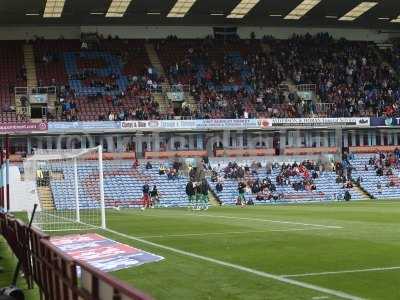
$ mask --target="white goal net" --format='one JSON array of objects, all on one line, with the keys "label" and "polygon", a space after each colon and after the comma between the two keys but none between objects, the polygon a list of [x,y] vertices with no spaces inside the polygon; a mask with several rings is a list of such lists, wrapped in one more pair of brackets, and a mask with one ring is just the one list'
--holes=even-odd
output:
[{"label": "white goal net", "polygon": [[32,180],[36,182],[36,191],[39,201],[39,208],[34,217],[33,225],[44,231],[60,231],[83,230],[102,228],[106,228],[103,177],[102,147],[98,147],[89,149],[55,150],[37,150],[34,155],[25,160],[24,165],[25,180]]}]

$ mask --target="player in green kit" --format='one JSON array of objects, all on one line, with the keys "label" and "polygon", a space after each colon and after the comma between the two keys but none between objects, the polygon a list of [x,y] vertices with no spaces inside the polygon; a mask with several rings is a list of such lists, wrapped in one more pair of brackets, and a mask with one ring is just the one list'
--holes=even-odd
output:
[{"label": "player in green kit", "polygon": [[206,179],[204,178],[201,183],[200,185],[201,201],[201,206],[200,204],[201,209],[206,210],[208,209],[208,201],[209,203],[208,193],[209,189],[208,184]]},{"label": "player in green kit", "polygon": [[195,210],[199,210],[201,209],[202,197],[202,186],[201,182],[196,182],[195,187],[195,197],[196,201]]}]

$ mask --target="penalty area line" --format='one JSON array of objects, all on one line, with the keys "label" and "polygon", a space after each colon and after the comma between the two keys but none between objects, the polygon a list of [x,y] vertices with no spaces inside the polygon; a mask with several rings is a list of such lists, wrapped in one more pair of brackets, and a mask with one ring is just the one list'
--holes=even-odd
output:
[{"label": "penalty area line", "polygon": [[273,229],[269,230],[251,231],[246,231],[224,232],[216,232],[198,233],[176,234],[155,235],[147,236],[141,236],[137,238],[158,238],[179,237],[190,237],[203,236],[224,235],[246,234],[257,233],[281,232],[301,231],[322,230],[327,230],[327,228],[296,228],[292,229]]},{"label": "penalty area line", "polygon": [[356,300],[362,300],[364,299],[357,296],[351,295],[347,293],[340,291],[322,287],[316,285],[303,282],[273,274],[253,269],[239,265],[227,262],[209,257],[182,250],[168,246],[156,243],[137,237],[131,236],[108,228],[103,230],[112,234],[120,236],[124,238],[132,240],[155,247],[166,250],[186,256],[209,262],[226,267],[259,276],[295,286],[315,291],[329,295],[335,296],[343,299]]},{"label": "penalty area line", "polygon": [[[304,223],[292,221],[276,220],[258,218],[242,217],[230,216],[224,215],[220,215],[189,213],[175,214],[163,215],[151,214],[140,212],[140,213],[136,212],[134,213],[136,216],[151,217],[149,218],[168,217],[170,218],[188,216],[195,217],[199,217],[220,218],[233,219],[242,220],[246,220],[258,222],[274,223],[281,224],[297,225],[304,226],[317,227],[333,229],[342,229],[345,227],[334,225],[329,225],[310,223]],[[127,213],[133,213],[132,211]]]},{"label": "penalty area line", "polygon": [[186,215],[191,215],[199,217],[220,218],[232,219],[241,220],[264,222],[274,223],[285,224],[297,225],[306,226],[318,227],[336,229],[343,229],[343,226],[326,225],[309,223],[305,223],[289,221],[274,220],[266,219],[255,218],[239,217],[230,216],[222,215],[214,215],[208,214],[210,215],[200,214],[188,214]]}]

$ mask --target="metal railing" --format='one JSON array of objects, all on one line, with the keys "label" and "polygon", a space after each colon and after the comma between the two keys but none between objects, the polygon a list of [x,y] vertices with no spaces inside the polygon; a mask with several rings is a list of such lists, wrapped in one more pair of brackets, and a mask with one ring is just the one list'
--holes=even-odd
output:
[{"label": "metal railing", "polygon": [[189,93],[190,91],[190,85],[183,85],[179,84],[175,85],[161,84],[158,85],[150,86],[147,88],[152,92],[166,93],[171,92],[180,92]]},{"label": "metal railing", "polygon": [[0,213],[0,223],[1,233],[4,237],[15,255],[19,261],[29,287],[32,288],[34,282],[37,286],[40,294],[40,298],[44,300],[53,300],[57,299],[70,300],[151,300],[152,298],[120,281],[114,277],[86,263],[75,260],[67,254],[63,252],[52,244],[48,235],[35,228],[31,228],[19,220],[5,213]]},{"label": "metal railing", "polygon": [[284,92],[288,92],[290,91],[289,86],[288,84],[279,84],[279,91],[283,93]]},{"label": "metal railing", "polygon": [[323,113],[328,114],[332,113],[335,108],[335,104],[333,103],[315,103],[316,113],[318,114]]},{"label": "metal railing", "polygon": [[41,94],[55,95],[56,93],[56,87],[54,86],[49,86],[47,87],[15,87],[14,90],[15,95],[19,95],[20,96],[25,95],[30,96],[28,95]]},{"label": "metal railing", "polygon": [[316,84],[301,84],[296,86],[298,91],[303,92],[316,92]]},{"label": "metal railing", "polygon": [[28,106],[24,107],[20,106],[16,106],[15,109],[15,110],[17,114],[18,115],[25,116],[27,117],[31,115],[31,108]]},{"label": "metal railing", "polygon": [[48,107],[47,106],[43,106],[42,108],[41,106],[42,118],[43,118],[47,117],[48,111]]}]

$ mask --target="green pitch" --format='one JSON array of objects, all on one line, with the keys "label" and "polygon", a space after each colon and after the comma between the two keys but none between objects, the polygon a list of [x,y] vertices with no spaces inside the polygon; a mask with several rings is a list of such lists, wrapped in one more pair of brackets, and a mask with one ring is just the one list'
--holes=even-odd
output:
[{"label": "green pitch", "polygon": [[362,201],[347,203],[251,207],[216,207],[204,212],[193,212],[183,209],[163,209],[107,211],[107,227],[119,234],[106,231],[99,231],[105,236],[165,257],[165,260],[115,272],[114,275],[159,299],[368,299],[400,299],[400,202],[388,201]]}]

